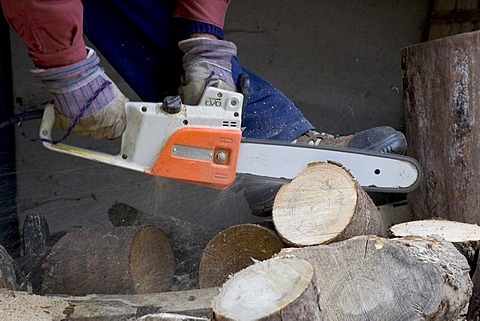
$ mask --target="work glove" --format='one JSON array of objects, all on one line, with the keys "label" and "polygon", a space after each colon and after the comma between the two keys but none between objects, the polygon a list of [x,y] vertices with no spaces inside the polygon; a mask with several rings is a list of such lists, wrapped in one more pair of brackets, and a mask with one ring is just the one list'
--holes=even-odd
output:
[{"label": "work glove", "polygon": [[55,121],[56,126],[63,130],[67,130],[75,120],[73,132],[80,135],[87,135],[97,139],[113,139],[121,136],[126,126],[124,105],[128,100],[110,79],[99,65],[99,59],[94,50],[87,48],[88,52],[86,59],[80,62],[70,65],[56,68],[32,70],[33,75],[41,81],[46,88],[53,96],[56,114]]},{"label": "work glove", "polygon": [[211,86],[226,90],[235,91],[236,87],[232,77],[231,64],[231,59],[236,55],[237,51],[236,45],[228,41],[200,37],[196,38],[192,38],[179,42],[179,47],[184,53],[182,62],[185,73],[183,77],[179,92],[183,102],[190,105],[197,105],[206,87]]}]

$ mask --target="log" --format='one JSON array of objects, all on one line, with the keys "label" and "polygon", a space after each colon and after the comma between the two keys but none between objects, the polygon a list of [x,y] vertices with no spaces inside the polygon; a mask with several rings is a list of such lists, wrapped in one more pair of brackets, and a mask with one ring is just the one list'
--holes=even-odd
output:
[{"label": "log", "polygon": [[224,284],[219,294],[212,303],[213,316],[212,320],[222,321],[241,320],[280,320],[284,321],[313,320],[320,320],[321,313],[318,304],[318,295],[314,283],[314,270],[311,264],[302,259],[287,257],[281,257],[257,263],[237,273]]},{"label": "log", "polygon": [[431,219],[429,220],[422,220],[412,221],[391,226],[388,230],[388,235],[395,237],[415,236],[426,237],[437,235],[452,243],[466,258],[471,267],[476,265],[476,262],[480,245],[480,225],[443,220],[437,220]]},{"label": "log", "polygon": [[209,321],[209,319],[205,318],[201,318],[184,315],[168,313],[161,313],[157,314],[152,314],[146,315],[135,320],[138,321]]},{"label": "log", "polygon": [[480,179],[478,168],[480,157],[480,147],[478,140],[480,129],[476,122],[480,117],[480,84],[478,76],[480,72],[480,32],[470,32],[408,47],[401,49],[404,90],[404,103],[406,111],[406,132],[409,148],[407,153],[419,161],[424,173],[424,178],[419,187],[408,195],[408,202],[412,204],[413,216],[416,220],[441,217],[448,220],[469,223],[476,223],[480,221],[480,203],[479,199]]},{"label": "log", "polygon": [[326,320],[455,320],[467,305],[472,291],[472,283],[469,276],[469,267],[466,260],[451,243],[436,237],[427,238],[413,237],[387,239],[374,236],[361,236],[329,245],[284,249],[278,254],[298,257],[311,263],[315,270],[315,283],[318,291],[321,316]]},{"label": "log", "polygon": [[4,247],[0,245],[0,289],[4,289],[15,290],[18,288],[16,274],[14,265],[14,261],[7,251]]},{"label": "log", "polygon": [[424,220],[408,222],[395,225],[389,228],[389,235],[396,237],[403,237],[412,235],[425,237],[437,235],[452,243],[466,258],[470,267],[470,276],[472,276],[473,286],[473,293],[470,299],[467,317],[468,320],[474,320],[478,317],[477,312],[480,307],[480,267],[478,263],[480,244],[480,228],[478,225],[444,220],[435,220]]},{"label": "log", "polygon": [[71,230],[55,244],[43,264],[42,294],[55,294],[84,295],[93,293],[114,294],[139,294],[165,291],[170,290],[173,278],[173,256],[170,244],[164,233],[156,227],[123,227],[114,229],[98,228],[76,228]]},{"label": "log", "polygon": [[254,224],[240,224],[229,228],[221,232],[211,240],[205,249],[200,262],[199,274],[200,286],[202,288],[220,286],[226,281],[229,276],[253,264],[255,260],[262,261],[270,258],[275,254],[279,252],[283,246],[282,242],[275,232],[270,229]]},{"label": "log", "polygon": [[173,217],[160,214],[150,214],[139,210],[125,203],[115,202],[108,210],[109,221],[116,227],[125,226],[154,226],[160,228],[165,234],[169,240],[173,250],[175,269],[172,290],[186,290],[198,288],[199,284],[199,264],[204,250],[208,243],[219,231],[207,227],[195,225],[189,223]]},{"label": "log", "polygon": [[344,240],[355,236],[371,234],[383,235],[384,231],[381,213],[368,195],[350,173],[343,166],[330,162],[312,163],[288,184],[282,186],[275,199],[273,210],[273,221],[277,232],[285,242],[294,246],[307,246],[334,242]]},{"label": "log", "polygon": [[67,320],[72,321],[107,321],[132,320],[152,313],[147,311],[155,311],[155,313],[173,313],[208,319],[211,315],[211,304],[213,299],[219,292],[219,288],[209,288],[196,290],[130,295],[91,295],[74,297],[70,296],[50,296],[33,295],[26,292],[0,290],[0,308],[2,321],[46,320],[51,321]]}]

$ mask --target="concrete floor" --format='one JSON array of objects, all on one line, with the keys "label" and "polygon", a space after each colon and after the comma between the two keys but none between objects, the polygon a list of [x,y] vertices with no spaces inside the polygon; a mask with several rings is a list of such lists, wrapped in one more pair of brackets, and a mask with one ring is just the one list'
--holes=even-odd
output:
[{"label": "concrete floor", "polygon": [[[286,0],[266,1],[243,0],[233,2],[227,18],[226,37],[239,46],[239,57],[243,65],[270,81],[290,97],[319,130],[333,133],[344,134],[379,125],[389,125],[400,129],[404,129],[403,99],[399,49],[421,41],[429,0],[402,0],[394,1],[372,0],[338,0],[334,1],[304,0],[300,3]],[[248,208],[242,195],[231,190],[217,191],[180,183],[157,179],[133,172],[46,151],[39,143],[28,142],[17,134],[18,188],[18,210],[21,221],[29,212],[41,212],[46,214],[53,232],[81,225],[109,225],[105,211],[116,201],[121,201],[149,212],[160,212],[203,224],[221,228],[256,219],[248,214]],[[32,66],[18,37],[12,34],[14,82],[18,110],[48,100],[49,96],[31,76],[28,71]],[[132,100],[135,96],[107,64],[107,71]],[[91,147],[110,151],[116,148],[114,143],[87,141]],[[33,136],[37,136],[38,122],[33,121],[26,124],[26,131]]]}]

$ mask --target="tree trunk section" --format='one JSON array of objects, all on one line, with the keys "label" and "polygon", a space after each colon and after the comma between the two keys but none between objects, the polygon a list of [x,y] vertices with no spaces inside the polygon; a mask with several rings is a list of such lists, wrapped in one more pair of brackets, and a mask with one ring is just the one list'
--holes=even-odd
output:
[{"label": "tree trunk section", "polygon": [[360,236],[341,242],[329,245],[284,249],[278,255],[291,255],[309,261],[315,268],[315,282],[317,287],[322,317],[326,320],[455,320],[467,305],[472,291],[472,283],[469,276],[469,267],[466,260],[451,243],[442,239],[413,237],[394,239],[386,239],[373,236]]},{"label": "tree trunk section", "polygon": [[255,260],[262,261],[270,258],[282,249],[282,242],[275,232],[267,228],[258,225],[250,224],[240,224],[229,228],[219,234],[211,240],[205,249],[200,262],[199,276],[201,288],[220,286],[227,280],[229,276],[253,264]]},{"label": "tree trunk section", "polygon": [[173,278],[173,256],[170,244],[164,233],[156,227],[124,227],[115,229],[93,228],[79,228],[71,230],[55,244],[44,262],[42,293],[50,294],[84,295],[93,293],[114,294],[136,294],[158,292],[170,290]]},{"label": "tree trunk section", "polygon": [[259,320],[263,321],[272,320],[292,321],[311,320],[321,320],[317,291],[313,282],[314,278],[314,270],[311,264],[302,259],[281,257],[257,263],[236,274],[225,283],[212,305],[213,315],[212,320],[222,321],[231,320]]},{"label": "tree trunk section", "polygon": [[409,145],[408,154],[419,161],[424,171],[424,180],[418,188],[407,196],[412,207],[414,218],[419,219],[442,217],[449,220],[470,223],[480,222],[480,203],[479,199],[480,179],[478,169],[480,165],[480,146],[477,141],[480,136],[480,127],[476,122],[480,117],[480,85],[479,81],[480,67],[480,32],[473,32],[436,40],[404,48],[401,52],[404,87],[404,97],[406,112],[406,134]]},{"label": "tree trunk section", "polygon": [[117,202],[109,208],[108,213],[109,219],[114,226],[154,226],[160,228],[165,233],[171,244],[173,252],[175,265],[174,280],[172,290],[186,290],[198,288],[199,284],[199,264],[204,250],[208,243],[218,232],[207,227],[194,225],[170,216],[159,214],[152,215],[139,210],[129,205]]},{"label": "tree trunk section", "polygon": [[413,236],[428,237],[436,235],[441,237],[450,242],[465,256],[470,267],[470,273],[473,283],[473,292],[469,302],[467,320],[477,320],[480,307],[480,266],[478,261],[480,245],[480,228],[478,225],[459,222],[431,219],[433,220],[427,220],[413,221],[395,225],[389,228],[388,232],[390,236],[397,237],[404,237]]},{"label": "tree trunk section", "polygon": [[295,246],[305,246],[321,244],[344,240],[355,236],[368,234],[383,235],[384,231],[382,218],[380,212],[371,199],[347,169],[338,164],[322,162],[311,164],[288,184],[281,187],[275,199],[272,216],[277,233],[288,243]]}]

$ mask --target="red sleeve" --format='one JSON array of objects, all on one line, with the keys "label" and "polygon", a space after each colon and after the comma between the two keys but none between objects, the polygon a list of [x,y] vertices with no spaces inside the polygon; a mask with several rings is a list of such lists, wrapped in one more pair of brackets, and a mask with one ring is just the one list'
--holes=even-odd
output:
[{"label": "red sleeve", "polygon": [[231,0],[178,0],[175,9],[174,16],[179,17],[185,18],[190,20],[202,22],[211,24],[223,29],[224,25],[225,17],[227,10],[229,4]]},{"label": "red sleeve", "polygon": [[1,4],[6,18],[9,23],[22,39],[29,51],[30,56],[37,67],[46,68],[64,66],[78,62],[86,58],[86,51],[83,36],[83,7],[80,0],[31,0],[27,1],[13,0],[1,0]]}]

